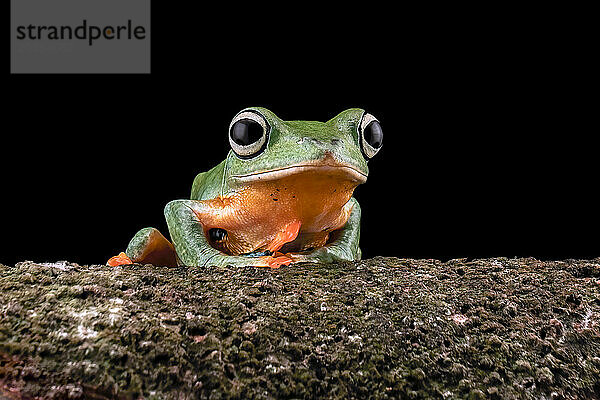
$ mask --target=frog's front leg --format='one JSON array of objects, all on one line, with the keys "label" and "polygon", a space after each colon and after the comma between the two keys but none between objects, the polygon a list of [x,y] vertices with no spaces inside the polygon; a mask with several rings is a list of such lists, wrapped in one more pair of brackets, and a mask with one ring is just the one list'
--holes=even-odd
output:
[{"label": "frog's front leg", "polygon": [[171,201],[165,208],[165,215],[171,238],[180,263],[187,266],[239,266],[278,267],[293,262],[289,257],[282,255],[253,257],[228,255],[211,246],[206,237],[199,216],[214,215],[215,218],[226,217],[233,211],[224,199],[216,199],[212,200],[179,200]]},{"label": "frog's front leg", "polygon": [[334,237],[333,241],[324,246],[305,254],[295,254],[291,256],[293,262],[314,262],[329,263],[339,261],[352,261],[361,259],[361,251],[359,246],[361,210],[358,201],[353,197],[349,200],[348,205],[351,209],[350,215],[344,226],[338,230],[331,233]]}]

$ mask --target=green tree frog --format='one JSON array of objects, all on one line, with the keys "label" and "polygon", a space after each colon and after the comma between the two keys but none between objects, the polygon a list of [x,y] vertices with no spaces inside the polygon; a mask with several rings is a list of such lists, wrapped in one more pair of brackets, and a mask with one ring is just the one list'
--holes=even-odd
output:
[{"label": "green tree frog", "polygon": [[298,262],[329,262],[360,259],[361,253],[359,245],[361,209],[353,194],[354,188],[367,181],[368,171],[367,162],[381,149],[383,136],[381,125],[375,117],[361,109],[355,108],[344,111],[327,122],[305,121],[283,121],[266,108],[252,107],[240,111],[230,123],[228,136],[231,149],[224,161],[208,171],[198,174],[193,182],[190,199],[170,201],[164,211],[172,243],[154,228],[144,228],[133,237],[125,252],[110,259],[108,265],[147,263],[158,265],[216,266],[265,266],[274,268]]}]

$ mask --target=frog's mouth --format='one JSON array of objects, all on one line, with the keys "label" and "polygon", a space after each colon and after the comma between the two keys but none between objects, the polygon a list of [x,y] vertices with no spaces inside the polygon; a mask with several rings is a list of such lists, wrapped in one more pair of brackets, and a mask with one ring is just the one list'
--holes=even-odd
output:
[{"label": "frog's mouth", "polygon": [[361,184],[367,181],[367,175],[349,164],[335,162],[328,157],[324,160],[304,163],[272,169],[267,171],[262,171],[245,174],[232,175],[231,178],[240,183],[245,183],[259,181],[268,181],[277,180],[294,175],[305,173],[320,175],[332,175],[341,176],[357,184]]}]

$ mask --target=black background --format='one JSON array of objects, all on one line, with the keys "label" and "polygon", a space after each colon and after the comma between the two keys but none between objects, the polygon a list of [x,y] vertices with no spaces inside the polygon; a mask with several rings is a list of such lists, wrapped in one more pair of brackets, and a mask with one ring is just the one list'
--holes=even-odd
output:
[{"label": "black background", "polygon": [[380,119],[384,132],[384,147],[370,164],[369,181],[355,192],[363,211],[361,246],[364,257],[385,256],[450,259],[459,257],[532,256],[543,259],[588,258],[600,256],[597,180],[597,124],[588,125],[593,106],[578,91],[587,91],[577,44],[566,36],[559,22],[544,23],[540,13],[483,12],[473,16],[454,10],[367,9],[366,5],[332,12],[309,10],[278,10],[268,15],[252,6],[222,10],[152,3],[152,75],[9,75],[7,65],[2,146],[2,238],[0,262],[68,260],[81,263],[102,263],[125,248],[132,235],[141,227],[154,226],[167,233],[162,207],[171,199],[188,198],[194,176],[220,162],[228,153],[227,128],[232,117],[242,108],[255,105],[266,106],[283,119],[327,120],[348,107],[362,107]]}]

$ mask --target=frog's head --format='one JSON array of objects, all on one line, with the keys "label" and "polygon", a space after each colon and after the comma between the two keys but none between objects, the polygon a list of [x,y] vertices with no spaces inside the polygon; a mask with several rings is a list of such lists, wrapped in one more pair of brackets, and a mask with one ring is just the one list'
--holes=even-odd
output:
[{"label": "frog's head", "polygon": [[327,122],[303,121],[283,121],[266,108],[252,107],[240,111],[233,119],[229,128],[229,141],[232,149],[228,157],[226,174],[231,185],[246,185],[257,182],[278,180],[297,175],[326,176],[345,181],[353,188],[366,181],[368,174],[367,161],[375,155],[381,147],[383,138],[380,124],[375,117],[361,109],[355,108],[344,111]]}]

